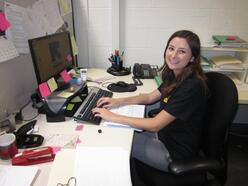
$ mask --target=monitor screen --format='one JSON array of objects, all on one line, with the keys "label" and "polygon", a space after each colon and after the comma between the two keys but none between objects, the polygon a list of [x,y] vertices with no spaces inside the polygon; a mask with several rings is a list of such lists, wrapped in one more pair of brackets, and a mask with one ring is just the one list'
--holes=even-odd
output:
[{"label": "monitor screen", "polygon": [[62,33],[58,33],[37,38],[29,40],[29,45],[33,62],[36,75],[38,84],[39,84],[48,80],[53,76],[56,80],[59,76],[60,72],[66,69],[69,70],[74,64],[74,62],[72,50],[70,37],[70,33],[68,32],[60,32]]}]

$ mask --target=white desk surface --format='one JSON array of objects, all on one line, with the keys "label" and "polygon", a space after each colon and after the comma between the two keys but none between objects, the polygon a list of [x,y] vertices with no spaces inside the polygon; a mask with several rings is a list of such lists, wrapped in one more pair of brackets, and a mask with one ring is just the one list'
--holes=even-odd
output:
[{"label": "white desk surface", "polygon": [[[77,145],[83,146],[98,147],[96,146],[111,147],[122,147],[130,152],[131,152],[131,148],[133,135],[133,130],[129,129],[121,128],[113,128],[94,125],[84,124],[82,131],[76,131],[75,128],[77,124],[72,118],[68,118],[65,122],[47,123],[45,115],[39,115],[37,119],[37,123],[39,127],[39,131],[38,134],[75,134],[79,135],[81,143]],[[96,79],[110,77],[111,79],[107,80],[101,84],[93,82],[87,83],[88,87],[92,86],[96,86],[106,90],[109,83],[120,81],[124,81],[128,83],[133,83],[132,74],[125,76],[115,76],[108,74],[105,70],[97,69],[88,69],[87,76],[93,79]],[[137,95],[143,93],[148,93],[157,88],[156,82],[152,79],[141,80],[145,83],[143,86],[138,86],[136,92],[120,93],[114,93],[114,97],[125,97],[133,95]],[[34,186],[44,186],[48,185],[48,180],[50,172],[53,162],[38,164],[40,170],[39,174],[34,183]],[[73,169],[74,160],[73,159],[74,154],[73,150],[67,150],[64,154],[62,158],[67,158],[70,163],[67,162],[66,167],[61,166],[61,169],[65,169],[60,174],[68,177]],[[0,164],[11,164],[11,160],[0,160]],[[102,129],[102,133],[98,133],[98,129]],[[63,182],[63,180],[57,180],[59,183],[59,181]],[[57,181],[53,179],[53,183]]]}]

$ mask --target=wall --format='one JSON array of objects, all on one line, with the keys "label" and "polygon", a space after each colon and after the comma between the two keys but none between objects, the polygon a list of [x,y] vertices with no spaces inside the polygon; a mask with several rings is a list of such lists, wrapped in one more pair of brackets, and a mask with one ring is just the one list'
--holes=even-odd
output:
[{"label": "wall", "polygon": [[[79,56],[79,60],[82,66],[104,67],[106,68],[110,65],[107,61],[107,57],[115,48],[112,40],[119,40],[119,45],[120,49],[126,51],[124,55],[126,66],[132,65],[136,62],[155,64],[161,65],[163,61],[162,57],[167,39],[175,31],[181,29],[189,29],[197,33],[200,37],[203,46],[209,46],[212,41],[211,35],[216,34],[225,34],[238,35],[247,40],[248,40],[248,24],[247,20],[248,16],[248,1],[244,0],[187,0],[187,2],[180,0],[168,1],[170,0],[79,0],[74,3],[77,4],[75,13],[77,42],[80,46],[80,50],[83,54]],[[119,2],[119,30],[115,28],[116,26],[113,16],[116,16],[116,2]],[[119,36],[118,39],[112,35]],[[85,24],[82,20],[86,20]],[[115,31],[119,31],[116,35]],[[85,13],[78,13],[81,11]]]},{"label": "wall", "polygon": [[[31,94],[34,93],[37,87],[37,83],[35,73],[33,67],[33,63],[30,54],[21,54],[20,56],[11,60],[1,63],[0,64],[0,87],[1,85],[0,92],[0,115],[7,110],[10,113],[18,111],[21,107],[27,103],[30,99]],[[37,0],[7,0],[7,2],[13,3],[24,7],[28,7]],[[68,14],[62,18],[68,22],[70,32],[73,32],[73,23],[71,14]],[[0,0],[0,9],[3,9],[4,5],[4,0]]]},{"label": "wall", "polygon": [[[74,15],[75,21],[77,42],[78,42],[80,53],[78,57],[79,66],[108,68],[110,64],[107,59],[114,49],[119,48],[125,51],[124,62],[124,66],[132,66],[135,62],[161,65],[163,62],[163,54],[166,43],[170,35],[174,32],[180,29],[188,29],[196,32],[199,36],[203,46],[209,46],[213,43],[211,36],[215,34],[223,34],[238,35],[244,39],[248,40],[248,12],[247,10],[248,4],[247,0],[177,0],[85,0],[74,1],[75,6]],[[240,105],[238,113],[235,119],[235,123],[248,123],[247,119],[248,105]]]}]

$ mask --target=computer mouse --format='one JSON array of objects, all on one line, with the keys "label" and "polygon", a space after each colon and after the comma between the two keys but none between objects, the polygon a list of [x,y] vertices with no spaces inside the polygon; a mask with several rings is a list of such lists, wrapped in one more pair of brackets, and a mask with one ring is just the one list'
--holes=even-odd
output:
[{"label": "computer mouse", "polygon": [[116,83],[114,84],[119,87],[124,87],[122,88],[127,87],[128,87],[129,84],[123,81],[119,81]]}]

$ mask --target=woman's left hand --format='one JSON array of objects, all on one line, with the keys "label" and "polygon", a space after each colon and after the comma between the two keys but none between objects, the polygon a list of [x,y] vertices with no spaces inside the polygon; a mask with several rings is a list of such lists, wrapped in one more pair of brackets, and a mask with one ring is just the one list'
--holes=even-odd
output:
[{"label": "woman's left hand", "polygon": [[96,107],[92,109],[92,111],[95,117],[100,117],[105,120],[108,121],[113,121],[113,120],[116,115],[116,114],[112,112],[105,108],[100,108]]}]

